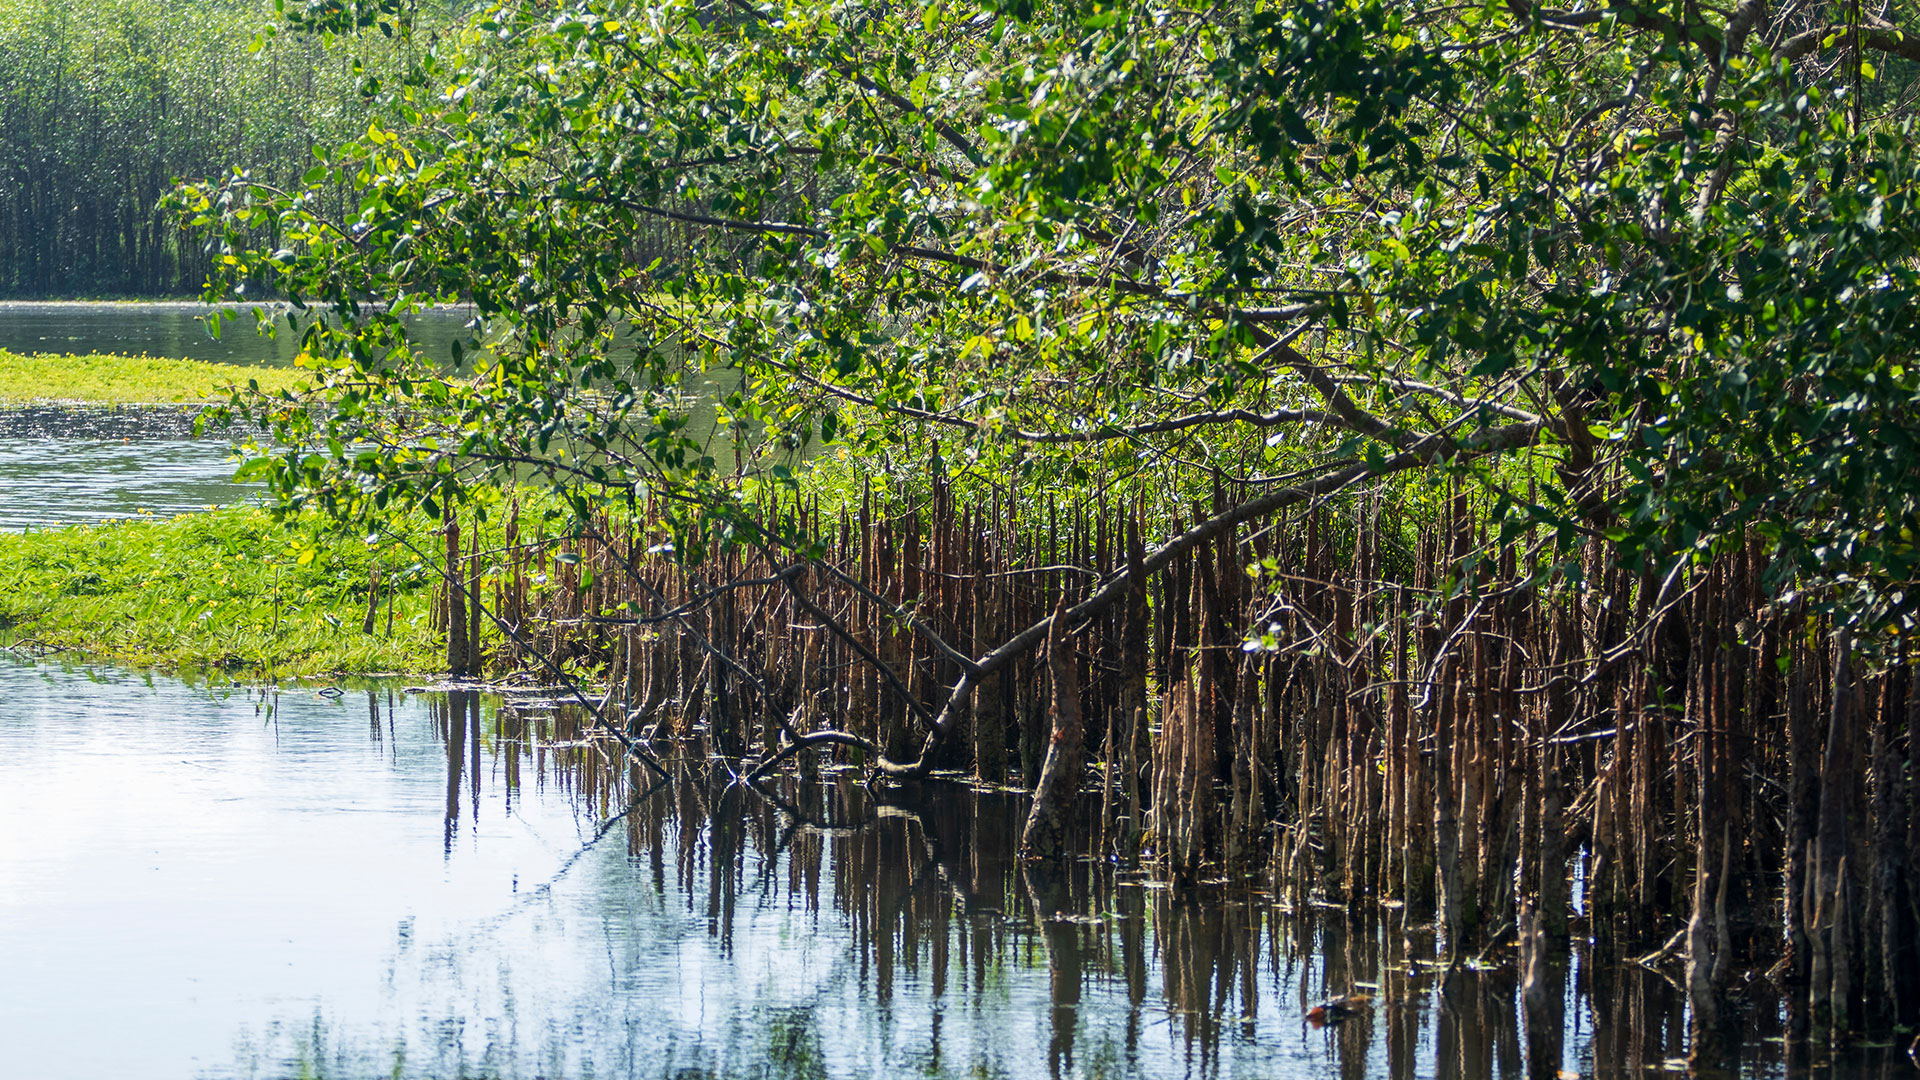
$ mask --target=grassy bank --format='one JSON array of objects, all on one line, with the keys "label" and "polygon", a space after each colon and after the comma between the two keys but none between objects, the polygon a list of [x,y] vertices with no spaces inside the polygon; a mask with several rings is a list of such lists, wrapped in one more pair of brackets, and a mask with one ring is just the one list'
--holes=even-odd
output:
[{"label": "grassy bank", "polygon": [[[0,640],[79,649],[131,665],[191,671],[217,669],[256,675],[433,671],[445,668],[444,647],[427,626],[433,576],[400,544],[372,548],[357,537],[322,534],[316,527],[287,530],[256,509],[236,508],[178,517],[0,535]],[[371,572],[382,571],[373,633],[364,633]]]},{"label": "grassy bank", "polygon": [[228,365],[181,359],[113,355],[23,354],[0,350],[0,403],[21,403],[39,401],[71,401],[108,404],[131,403],[192,403],[225,398],[231,385],[255,382],[268,391],[289,388],[306,376],[299,370]]}]

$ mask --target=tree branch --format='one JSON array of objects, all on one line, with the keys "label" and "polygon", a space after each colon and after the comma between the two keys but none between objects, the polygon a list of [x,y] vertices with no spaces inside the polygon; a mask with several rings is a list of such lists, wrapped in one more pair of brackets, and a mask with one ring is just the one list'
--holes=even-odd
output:
[{"label": "tree branch", "polygon": [[[1880,52],[1910,60],[1920,61],[1920,37],[1883,20],[1871,19],[1862,28],[1861,40],[1864,46]],[[1791,60],[1803,58],[1818,49],[1822,42],[1837,35],[1845,35],[1849,28],[1843,23],[1805,31],[1782,42],[1775,55]]]},{"label": "tree branch", "polygon": [[[1130,567],[1110,578],[1083,601],[1063,613],[1069,625],[1083,624],[1128,594],[1134,577],[1149,578],[1180,556],[1244,523],[1293,505],[1330,495],[1360,481],[1408,470],[1457,454],[1485,455],[1532,445],[1553,429],[1544,421],[1537,423],[1515,424],[1482,433],[1478,438],[1457,441],[1444,434],[1431,434],[1376,468],[1361,461],[1316,480],[1268,493],[1224,510],[1162,544],[1136,568]],[[957,703],[965,700],[979,680],[998,671],[1046,639],[1058,615],[1048,615],[982,656],[951,690],[929,730],[918,759],[904,764],[883,758],[878,762],[882,772],[895,777],[923,776],[931,767],[931,753],[955,723]]]}]

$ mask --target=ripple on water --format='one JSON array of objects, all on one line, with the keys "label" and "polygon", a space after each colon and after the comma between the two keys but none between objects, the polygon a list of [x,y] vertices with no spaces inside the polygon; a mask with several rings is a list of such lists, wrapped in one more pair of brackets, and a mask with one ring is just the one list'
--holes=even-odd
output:
[{"label": "ripple on water", "polygon": [[0,531],[131,518],[144,511],[163,516],[248,500],[254,489],[230,482],[235,466],[233,446],[224,438],[194,439],[191,411],[177,407],[132,407],[32,406],[0,409]]},{"label": "ripple on water", "polygon": [[[190,358],[207,362],[270,366],[291,365],[298,351],[298,336],[284,322],[285,305],[226,305],[220,308],[233,316],[217,339],[209,334],[206,321],[213,307],[195,302],[168,302],[0,301],[0,348],[23,353],[119,354]],[[458,307],[411,313],[405,319],[417,346],[434,359],[447,358],[452,341],[468,337],[472,310]],[[255,329],[255,310],[281,317],[274,337],[261,336]]]}]

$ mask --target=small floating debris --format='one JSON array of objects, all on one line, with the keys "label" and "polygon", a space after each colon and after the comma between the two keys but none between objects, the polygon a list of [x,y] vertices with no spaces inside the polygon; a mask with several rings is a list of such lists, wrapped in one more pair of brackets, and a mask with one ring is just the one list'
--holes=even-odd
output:
[{"label": "small floating debris", "polygon": [[1328,998],[1307,1011],[1305,1020],[1316,1027],[1320,1027],[1340,1023],[1364,1012],[1372,1000],[1372,995],[1358,994],[1345,994]]},{"label": "small floating debris", "polygon": [[1104,925],[1106,920],[1104,916],[1062,912],[1044,916],[1043,921],[1059,924],[1097,926]]}]

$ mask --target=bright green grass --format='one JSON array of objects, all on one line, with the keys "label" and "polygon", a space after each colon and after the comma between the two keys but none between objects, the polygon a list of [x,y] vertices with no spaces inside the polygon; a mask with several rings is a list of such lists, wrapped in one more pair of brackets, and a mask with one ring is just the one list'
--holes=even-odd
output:
[{"label": "bright green grass", "polygon": [[71,401],[102,403],[188,403],[228,397],[228,387],[256,382],[262,390],[273,391],[289,388],[305,379],[306,373],[298,370],[227,365],[180,359],[111,355],[19,354],[0,349],[0,402]]},{"label": "bright green grass", "polygon": [[[72,648],[130,665],[191,672],[212,669],[270,675],[433,671],[445,668],[443,639],[427,629],[433,573],[403,546],[390,543],[376,550],[354,536],[322,535],[315,527],[284,529],[260,509],[236,508],[175,517],[0,536],[0,641]],[[371,570],[377,563],[386,582],[396,583],[392,630],[389,636],[384,586],[373,635],[362,633]]]}]

